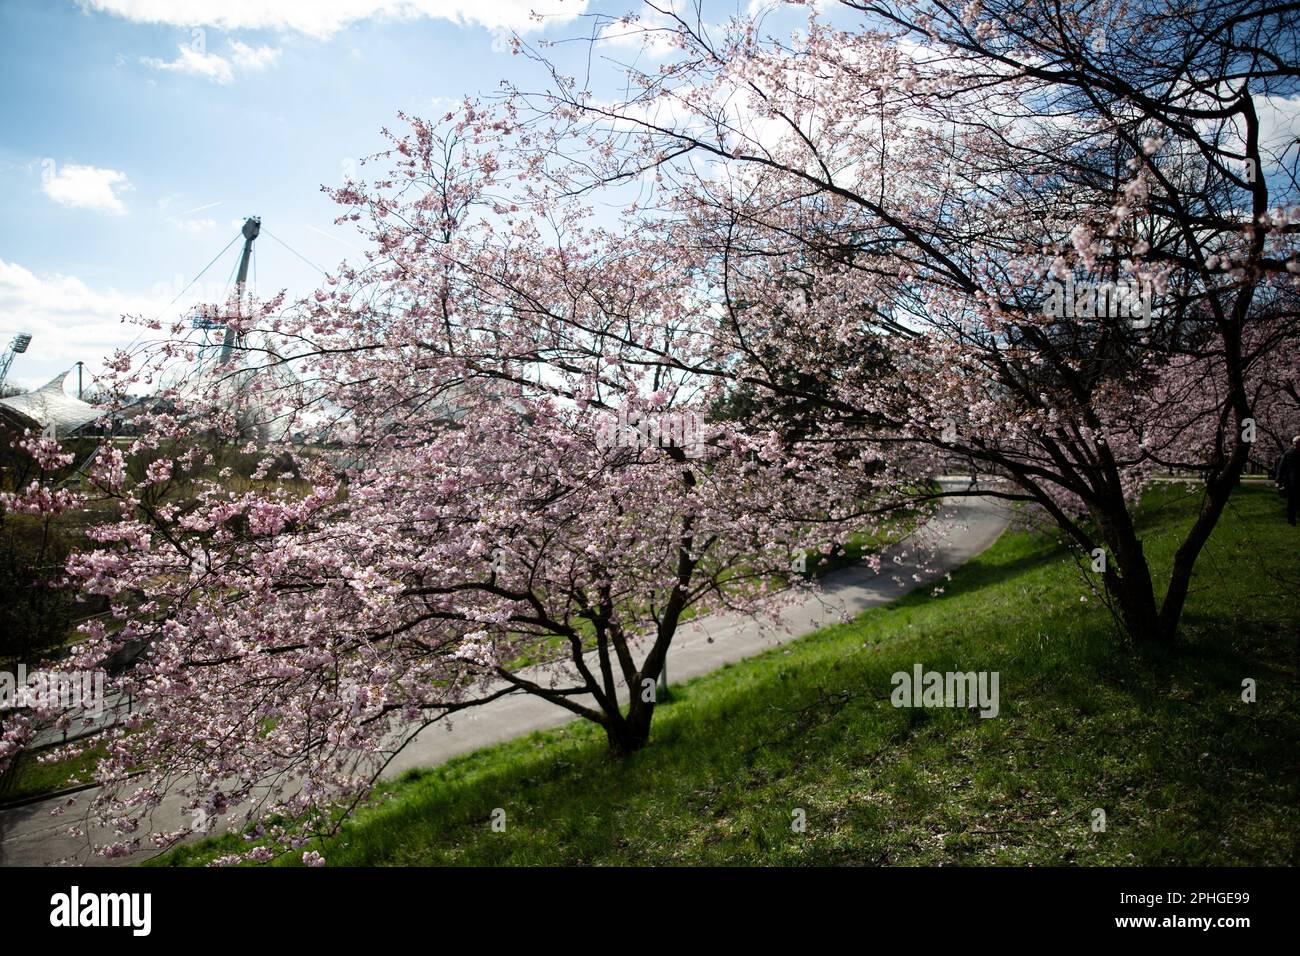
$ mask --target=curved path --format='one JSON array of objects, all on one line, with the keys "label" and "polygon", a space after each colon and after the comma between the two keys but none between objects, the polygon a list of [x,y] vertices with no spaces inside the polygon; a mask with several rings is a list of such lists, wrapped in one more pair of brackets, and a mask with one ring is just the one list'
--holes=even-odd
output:
[{"label": "curved path", "polygon": [[[821,580],[821,591],[784,610],[779,623],[730,614],[713,615],[683,624],[674,639],[667,661],[670,681],[680,681],[754,655],[894,599],[949,572],[989,547],[1008,524],[1008,512],[995,498],[971,497],[946,499],[936,516],[899,544],[885,552],[879,574],[863,563],[826,574]],[[574,719],[570,712],[536,697],[515,694],[458,714],[452,724],[439,723],[425,729],[386,767],[385,777],[393,777],[412,767],[433,766],[455,756],[538,730],[559,726]],[[75,806],[59,816],[52,813],[69,798],[53,798],[0,812],[0,866],[42,866],[72,859],[92,865],[107,862],[86,854],[86,839],[69,837],[65,832],[77,817]],[[178,829],[186,823],[177,809],[162,805],[153,816],[158,829]],[[926,571],[917,574],[916,555],[925,554]],[[967,485],[965,480],[945,480],[945,485],[956,488]]]}]

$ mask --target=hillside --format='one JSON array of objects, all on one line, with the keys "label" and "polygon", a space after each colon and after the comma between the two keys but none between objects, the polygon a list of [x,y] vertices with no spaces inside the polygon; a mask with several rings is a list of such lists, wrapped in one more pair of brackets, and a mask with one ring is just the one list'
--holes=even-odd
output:
[{"label": "hillside", "polygon": [[[529,864],[996,864],[1295,865],[1300,827],[1300,784],[1295,761],[1300,735],[1296,667],[1300,645],[1300,533],[1284,524],[1272,489],[1239,490],[1198,566],[1179,649],[1139,652],[1120,644],[1105,610],[1080,568],[1048,536],[1014,531],[956,573],[939,598],[922,591],[774,651],[678,686],[657,715],[652,746],[622,763],[612,761],[596,728],[577,725],[520,739],[402,778],[320,849],[330,865]],[[956,709],[896,709],[889,701],[892,674],[920,663],[927,670],[1000,672],[1000,714],[992,720]],[[1140,509],[1145,547],[1156,567],[1168,566],[1179,529],[1189,523],[1195,499],[1179,485],[1150,492]],[[200,863],[240,845],[228,837],[174,852],[165,863]],[[1257,702],[1242,701],[1244,678],[1257,681]],[[506,811],[505,832],[490,828],[495,808]],[[1093,832],[1094,808],[1106,810],[1106,830]],[[807,830],[792,832],[795,809],[803,810]]]}]

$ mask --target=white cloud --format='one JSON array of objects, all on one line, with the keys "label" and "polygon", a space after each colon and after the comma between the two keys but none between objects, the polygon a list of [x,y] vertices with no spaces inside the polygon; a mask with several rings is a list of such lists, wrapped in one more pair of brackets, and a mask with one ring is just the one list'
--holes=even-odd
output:
[{"label": "white cloud", "polygon": [[[1300,140],[1300,96],[1272,97],[1257,94],[1252,98],[1259,124],[1258,135],[1258,146],[1262,165],[1266,174],[1283,167],[1287,160],[1287,155]],[[1225,123],[1220,149],[1241,156],[1246,150],[1243,123],[1238,115]],[[1219,121],[1203,120],[1196,124],[1200,134],[1213,142],[1219,135]],[[1206,95],[1191,99],[1191,105],[1212,108],[1216,101]],[[1236,94],[1225,82],[1214,91],[1225,98]],[[1247,168],[1245,159],[1235,159],[1230,162],[1240,176]]]},{"label": "white cloud", "polygon": [[1280,165],[1282,158],[1300,138],[1300,96],[1284,97],[1270,97],[1255,95],[1254,100],[1260,124],[1259,141],[1266,165]]},{"label": "white cloud", "polygon": [[155,315],[168,301],[154,296],[130,296],[113,289],[95,291],[73,275],[37,275],[20,265],[0,259],[0,343],[6,344],[17,331],[34,335],[28,352],[17,357],[9,377],[13,382],[29,388],[38,386],[81,360],[92,374],[102,367],[101,360],[116,348],[128,345],[141,329],[137,326],[120,322],[123,315]]},{"label": "white cloud", "polygon": [[117,193],[131,188],[127,175],[121,171],[74,164],[51,169],[43,178],[42,188],[46,195],[59,204],[71,207],[120,214],[126,213],[126,208]]},{"label": "white cloud", "polygon": [[624,19],[616,19],[603,23],[596,38],[606,46],[626,48],[654,56],[666,55],[675,47],[671,21],[664,15],[652,12],[648,15],[630,16]]},{"label": "white cloud", "polygon": [[226,30],[274,29],[301,33],[323,39],[355,22],[372,18],[412,19],[425,17],[522,32],[537,29],[542,25],[532,15],[534,11],[544,17],[559,21],[571,20],[587,11],[588,0],[277,0],[271,3],[266,0],[79,0],[84,8],[114,14],[136,22],[164,24],[182,27],[214,27]]},{"label": "white cloud", "polygon": [[228,84],[234,80],[236,69],[246,72],[260,71],[276,61],[281,51],[277,48],[266,46],[254,48],[238,41],[231,41],[229,57],[207,52],[192,45],[182,44],[178,46],[179,56],[174,60],[168,61],[153,57],[140,57],[140,63],[156,71],[173,72],[202,77],[222,85]]},{"label": "white cloud", "polygon": [[141,57],[140,62],[153,70],[205,77],[219,84],[227,84],[233,80],[233,71],[230,62],[218,55],[201,52],[182,44],[178,49],[180,55],[176,60],[168,61],[153,57]]},{"label": "white cloud", "polygon": [[264,46],[254,48],[234,39],[230,44],[234,65],[238,68],[245,71],[259,71],[274,63],[278,59],[280,52],[279,48]]}]

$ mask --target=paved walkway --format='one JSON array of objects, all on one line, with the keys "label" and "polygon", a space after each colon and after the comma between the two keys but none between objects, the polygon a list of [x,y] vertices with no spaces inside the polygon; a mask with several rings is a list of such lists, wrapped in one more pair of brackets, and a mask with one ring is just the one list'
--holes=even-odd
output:
[{"label": "paved walkway", "polygon": [[[991,545],[1007,524],[1007,511],[996,499],[975,497],[948,499],[938,514],[903,542],[886,552],[879,575],[862,564],[832,572],[822,577],[822,590],[783,611],[780,623],[729,614],[714,615],[681,625],[668,655],[669,681],[678,682],[754,655],[898,597],[953,570]],[[568,711],[535,697],[517,694],[456,715],[453,724],[435,724],[419,734],[387,768],[385,777],[396,776],[409,768],[436,765],[452,757],[538,730],[559,726],[574,719]],[[76,805],[57,817],[50,814],[65,798],[48,800],[0,812],[0,866],[47,865],[70,858],[93,866],[106,861],[87,855],[87,840],[68,837],[64,831],[78,817]],[[179,829],[184,823],[176,803],[155,810],[154,823],[158,830]],[[927,570],[918,582],[913,580],[918,554],[926,555]]]}]

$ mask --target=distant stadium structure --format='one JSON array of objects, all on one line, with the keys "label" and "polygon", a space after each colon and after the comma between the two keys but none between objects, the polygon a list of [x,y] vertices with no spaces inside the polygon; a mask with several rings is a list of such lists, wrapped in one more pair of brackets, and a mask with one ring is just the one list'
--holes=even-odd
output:
[{"label": "distant stadium structure", "polygon": [[0,417],[20,428],[28,428],[58,438],[72,435],[99,419],[104,412],[91,404],[65,394],[64,381],[73,369],[68,369],[56,376],[49,382],[35,391],[0,399]]}]

